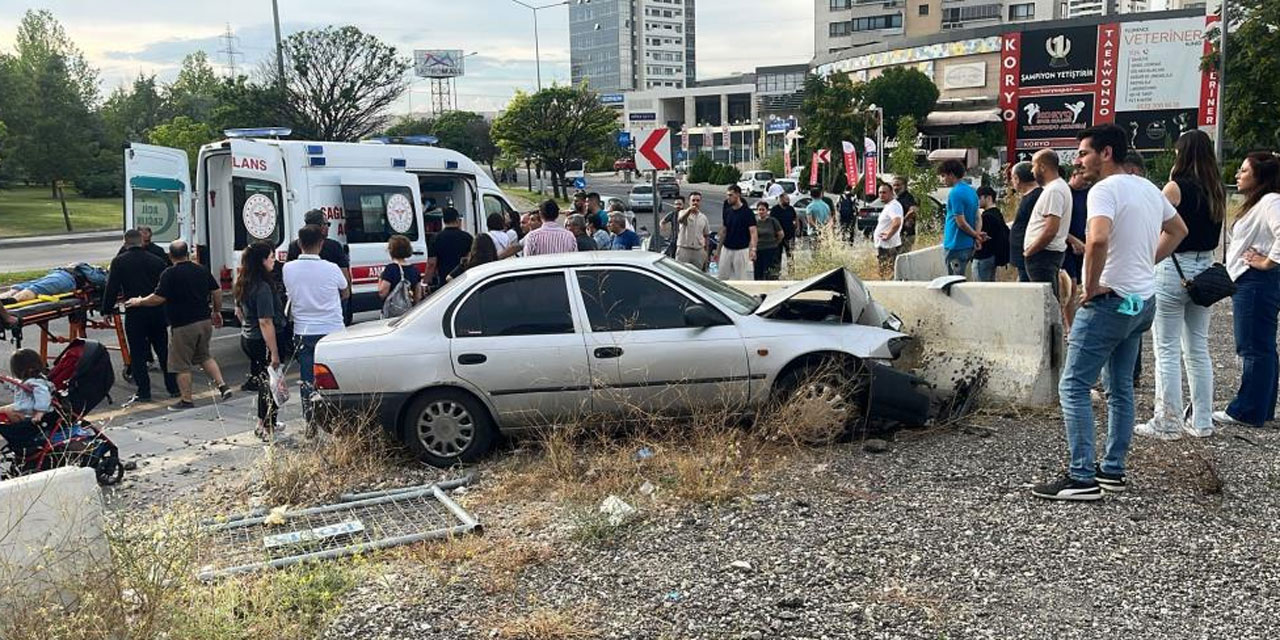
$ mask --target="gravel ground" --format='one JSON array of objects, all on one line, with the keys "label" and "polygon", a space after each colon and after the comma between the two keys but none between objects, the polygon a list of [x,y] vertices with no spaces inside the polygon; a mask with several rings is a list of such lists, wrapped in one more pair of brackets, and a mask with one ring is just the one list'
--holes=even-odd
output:
[{"label": "gravel ground", "polygon": [[[640,494],[625,496],[641,513],[604,542],[582,542],[569,504],[504,502],[483,479],[462,498],[487,529],[485,544],[502,549],[543,549],[535,561],[510,551],[511,585],[498,583],[492,566],[468,561],[446,567],[401,561],[359,587],[324,632],[322,638],[1006,638],[1261,638],[1274,636],[1276,608],[1280,607],[1280,543],[1269,532],[1280,517],[1279,431],[1230,428],[1205,441],[1134,442],[1128,493],[1091,504],[1048,503],[1030,497],[1029,486],[1059,473],[1066,453],[1060,418],[1053,411],[1019,415],[976,415],[967,427],[900,433],[887,453],[868,454],[855,444],[813,453],[765,480],[756,493],[728,503],[660,507]],[[1240,373],[1233,354],[1229,304],[1216,309],[1212,346],[1216,359],[1219,407],[1232,396]],[[1148,347],[1138,419],[1150,417],[1153,367]]]}]

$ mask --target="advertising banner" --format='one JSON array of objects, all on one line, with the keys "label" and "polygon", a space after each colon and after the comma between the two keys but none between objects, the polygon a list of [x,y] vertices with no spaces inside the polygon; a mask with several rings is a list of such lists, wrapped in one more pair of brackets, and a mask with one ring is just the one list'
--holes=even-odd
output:
[{"label": "advertising banner", "polygon": [[865,157],[864,164],[865,182],[864,193],[868,194],[872,194],[877,191],[878,155],[879,152],[875,143],[869,138],[864,138]]},{"label": "advertising banner", "polygon": [[1198,110],[1194,107],[1187,108],[1128,112],[1122,111],[1116,114],[1116,123],[1128,132],[1130,148],[1142,151],[1169,149],[1182,133],[1197,128],[1198,122]]},{"label": "advertising banner", "polygon": [[842,141],[842,147],[845,171],[848,186],[851,190],[856,187],[858,180],[857,152],[855,147],[852,142],[846,141]]},{"label": "advertising banner", "polygon": [[1026,97],[1019,100],[1017,135],[1018,140],[1068,140],[1068,146],[1074,146],[1076,134],[1092,125],[1093,109],[1095,97],[1093,93],[1080,93],[1063,95]]},{"label": "advertising banner", "polygon": [[1124,79],[1123,88],[1117,97],[1116,111],[1158,110],[1194,107],[1199,106],[1202,84],[1197,77],[1189,81],[1200,65],[1200,60],[1204,52],[1204,21],[1197,17],[1126,23],[1119,25],[1121,46],[1118,64],[1119,76]]},{"label": "advertising banner", "polygon": [[1021,52],[1019,86],[1023,88],[1046,87],[1060,88],[1066,86],[1095,84],[1098,43],[1098,28],[1094,26],[1045,29],[1021,33]]}]

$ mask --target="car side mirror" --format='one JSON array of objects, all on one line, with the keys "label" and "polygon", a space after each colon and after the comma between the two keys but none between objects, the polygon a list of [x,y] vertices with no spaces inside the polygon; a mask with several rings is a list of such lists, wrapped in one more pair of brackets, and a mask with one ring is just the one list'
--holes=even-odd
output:
[{"label": "car side mirror", "polygon": [[684,313],[684,319],[686,326],[691,327],[706,328],[720,325],[722,322],[721,316],[704,305],[696,304],[685,308]]}]

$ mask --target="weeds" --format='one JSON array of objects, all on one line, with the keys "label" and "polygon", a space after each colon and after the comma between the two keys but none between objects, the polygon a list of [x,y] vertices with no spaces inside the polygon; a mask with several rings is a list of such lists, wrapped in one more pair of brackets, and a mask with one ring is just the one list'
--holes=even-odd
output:
[{"label": "weeds", "polygon": [[506,640],[578,640],[596,637],[596,632],[585,626],[579,613],[546,608],[540,608],[527,615],[509,619],[499,624],[495,630],[497,637]]}]

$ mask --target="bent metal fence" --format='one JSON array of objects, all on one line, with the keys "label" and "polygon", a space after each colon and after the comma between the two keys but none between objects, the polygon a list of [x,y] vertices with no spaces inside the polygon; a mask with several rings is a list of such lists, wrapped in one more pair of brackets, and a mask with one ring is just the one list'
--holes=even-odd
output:
[{"label": "bent metal fence", "polygon": [[262,510],[204,523],[203,566],[198,577],[207,581],[231,575],[331,559],[428,540],[442,539],[482,531],[480,524],[445,493],[470,483],[471,477],[442,482],[359,494],[344,494],[338,503],[293,511],[267,512]]}]

